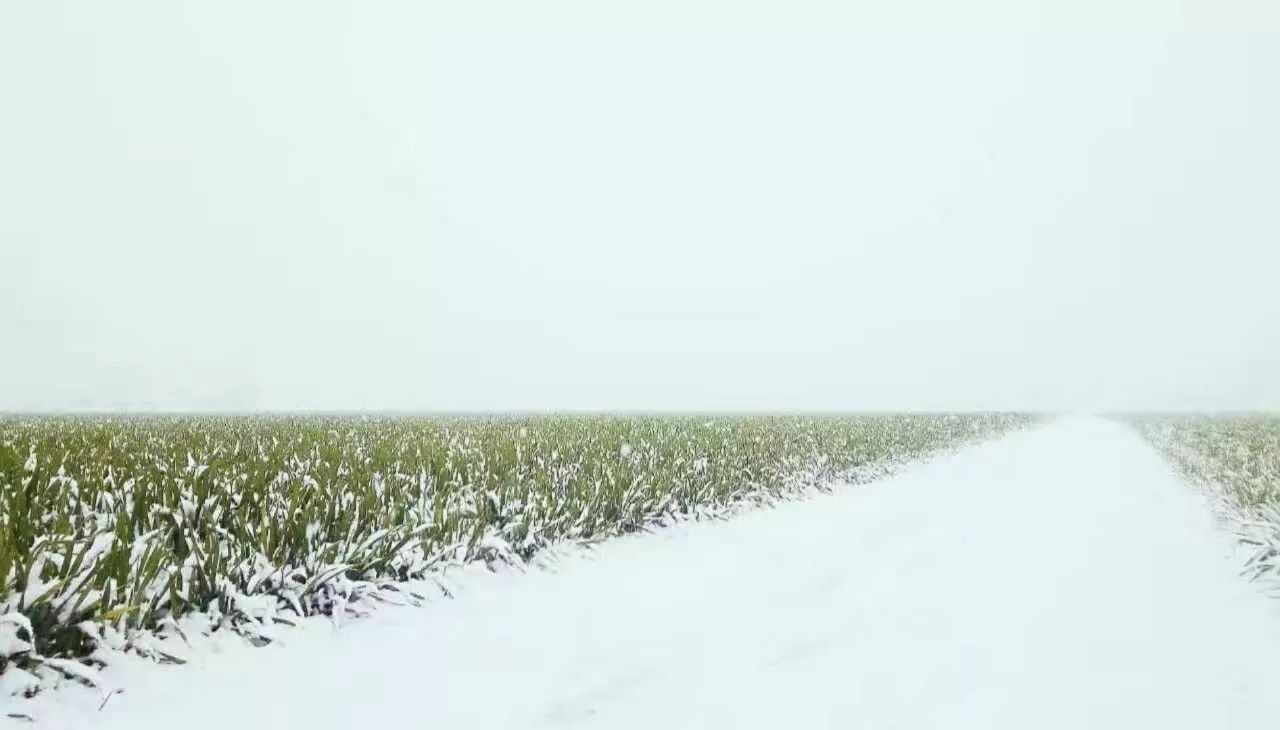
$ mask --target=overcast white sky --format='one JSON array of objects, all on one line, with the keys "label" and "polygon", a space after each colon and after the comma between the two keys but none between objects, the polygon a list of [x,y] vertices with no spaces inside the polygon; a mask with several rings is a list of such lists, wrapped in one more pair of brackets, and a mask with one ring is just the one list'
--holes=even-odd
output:
[{"label": "overcast white sky", "polygon": [[43,0],[0,7],[0,409],[511,409],[1280,408],[1280,14],[1273,3],[1212,0],[900,0],[879,2],[704,0],[461,0],[450,2],[124,0],[108,3]]}]

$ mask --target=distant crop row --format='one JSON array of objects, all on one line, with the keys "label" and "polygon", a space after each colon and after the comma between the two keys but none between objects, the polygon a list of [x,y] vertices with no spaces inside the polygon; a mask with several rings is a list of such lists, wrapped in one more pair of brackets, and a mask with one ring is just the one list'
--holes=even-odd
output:
[{"label": "distant crop row", "polygon": [[108,635],[116,643],[194,613],[207,618],[209,630],[229,628],[251,636],[260,628],[294,616],[342,612],[346,604],[448,565],[478,560],[520,562],[551,543],[602,538],[681,518],[718,515],[732,508],[784,499],[859,470],[880,468],[1015,427],[1026,419],[1009,415],[844,417],[442,418],[290,417],[0,418],[0,576],[4,580],[0,621],[0,667],[74,673],[76,669],[59,657],[87,657]]}]

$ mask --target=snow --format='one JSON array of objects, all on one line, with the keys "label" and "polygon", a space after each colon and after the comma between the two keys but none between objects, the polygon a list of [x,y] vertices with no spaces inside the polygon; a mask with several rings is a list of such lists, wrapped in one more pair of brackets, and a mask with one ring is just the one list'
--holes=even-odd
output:
[{"label": "snow", "polygon": [[383,606],[369,619],[345,622],[308,621],[262,649],[231,640],[205,647],[184,667],[161,666],[128,656],[102,672],[105,685],[125,687],[120,695],[77,687],[11,703],[4,711],[30,714],[41,728],[304,728],[318,730],[359,727],[524,728],[1107,728],[1270,727],[1280,715],[1273,677],[1280,646],[1280,605],[1238,576],[1242,558],[1201,497],[1183,483],[1141,439],[1119,423],[1068,418],[910,468],[890,479],[739,516],[610,541],[591,554],[562,557],[549,570],[461,576],[456,598],[419,608]]}]

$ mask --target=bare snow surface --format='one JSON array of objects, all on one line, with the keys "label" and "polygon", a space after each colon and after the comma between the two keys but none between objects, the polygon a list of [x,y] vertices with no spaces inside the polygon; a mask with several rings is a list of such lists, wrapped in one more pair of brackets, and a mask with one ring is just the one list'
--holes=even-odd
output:
[{"label": "bare snow surface", "polygon": [[593,555],[563,558],[552,572],[507,573],[470,579],[457,599],[419,608],[388,608],[338,629],[316,620],[262,649],[229,644],[182,667],[151,666],[136,660],[108,670],[105,676],[128,687],[99,710],[103,695],[79,688],[14,703],[9,709],[34,715],[37,727],[217,730],[263,728],[662,728],[1160,728],[1275,727],[1280,718],[1274,672],[1280,659],[1280,606],[1240,578],[1232,540],[1201,499],[1125,426],[1100,420],[1066,419],[911,468],[897,477],[717,523],[702,523],[608,543]]}]

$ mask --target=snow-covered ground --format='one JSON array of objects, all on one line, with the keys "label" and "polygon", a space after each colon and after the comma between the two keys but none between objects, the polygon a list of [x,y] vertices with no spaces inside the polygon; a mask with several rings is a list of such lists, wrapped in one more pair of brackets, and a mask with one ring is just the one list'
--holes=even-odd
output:
[{"label": "snow-covered ground", "polygon": [[1062,420],[912,468],[893,478],[717,523],[701,523],[607,543],[592,555],[563,558],[552,571],[487,575],[467,581],[457,599],[419,608],[390,607],[338,630],[318,619],[259,650],[231,641],[179,668],[124,661],[104,674],[127,690],[108,699],[81,687],[11,702],[5,711],[31,714],[41,728],[209,729],[414,727],[451,728],[985,728],[1160,728],[1273,727],[1279,722],[1280,605],[1237,576],[1242,559],[1202,498],[1183,483],[1139,437],[1117,423],[1082,418]]}]

